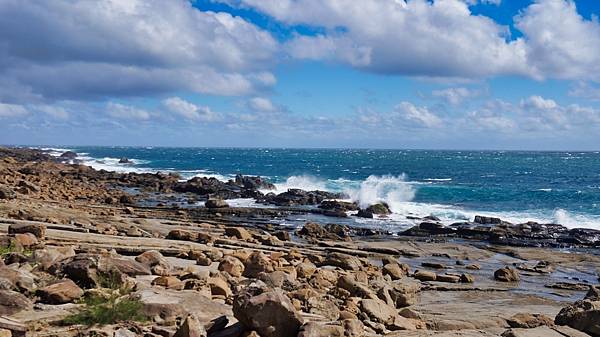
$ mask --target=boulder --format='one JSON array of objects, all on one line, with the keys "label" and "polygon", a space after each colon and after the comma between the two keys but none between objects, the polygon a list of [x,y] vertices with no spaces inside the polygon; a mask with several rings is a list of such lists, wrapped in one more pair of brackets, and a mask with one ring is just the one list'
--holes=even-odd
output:
[{"label": "boulder", "polygon": [[565,325],[592,335],[600,335],[600,301],[580,300],[561,309],[555,318],[554,322],[558,325]]},{"label": "boulder", "polygon": [[37,294],[40,298],[40,302],[50,304],[60,304],[69,303],[75,300],[80,298],[84,293],[82,289],[78,286],[70,279],[65,279],[53,284],[37,290]]},{"label": "boulder", "polygon": [[207,333],[203,325],[199,322],[197,318],[192,315],[188,315],[179,327],[173,337],[206,337]]},{"label": "boulder", "polygon": [[219,263],[218,270],[226,272],[232,276],[236,277],[240,277],[243,273],[245,268],[244,264],[237,258],[232,256],[225,256],[221,262]]},{"label": "boulder", "polygon": [[264,292],[263,288],[250,286],[233,299],[233,312],[236,319],[248,330],[255,330],[262,337],[296,337],[298,334],[303,322],[301,315],[298,313],[287,296],[280,289]]},{"label": "boulder", "polygon": [[361,262],[356,256],[334,252],[327,255],[325,260],[323,264],[326,265],[335,266],[341,268],[345,270],[360,270],[362,266]]},{"label": "boulder", "polygon": [[230,237],[234,237],[240,240],[242,240],[247,241],[252,239],[252,235],[245,229],[240,227],[228,227],[226,228],[225,229],[225,235],[229,236]]},{"label": "boulder", "polygon": [[437,275],[434,273],[429,271],[417,270],[413,275],[413,277],[421,281],[434,281],[437,279]]},{"label": "boulder", "polygon": [[385,324],[386,326],[393,324],[395,319],[398,315],[395,308],[388,305],[384,302],[379,299],[362,299],[360,305],[361,311],[367,315],[373,321]]},{"label": "boulder", "polygon": [[226,201],[225,201],[221,199],[208,199],[205,203],[205,207],[208,208],[214,209],[215,208],[225,208],[229,207],[229,206]]},{"label": "boulder", "polygon": [[0,315],[11,315],[26,309],[31,309],[33,305],[29,299],[23,295],[17,292],[9,290],[0,290]]},{"label": "boulder", "polygon": [[499,269],[494,272],[494,278],[499,281],[504,282],[517,282],[520,280],[520,276],[517,270],[513,268],[506,266],[504,267]]},{"label": "boulder", "polygon": [[392,279],[393,280],[398,280],[403,278],[408,275],[409,269],[408,265],[404,264],[401,265],[397,263],[388,263],[383,266],[382,271],[384,275],[389,275]]},{"label": "boulder", "polygon": [[166,237],[166,239],[174,240],[187,241],[196,241],[197,239],[196,235],[193,232],[177,229],[173,230],[171,230]]},{"label": "boulder", "polygon": [[263,253],[258,251],[252,253],[245,262],[243,274],[246,277],[253,278],[257,278],[259,274],[263,272],[268,273],[273,272],[274,270],[271,260]]},{"label": "boulder", "polygon": [[17,196],[15,192],[10,188],[4,185],[0,185],[0,200],[8,200],[15,199]]},{"label": "boulder", "polygon": [[30,233],[36,236],[37,239],[43,240],[45,239],[46,229],[46,225],[37,223],[19,223],[17,224],[11,224],[8,229],[9,234],[19,234]]}]

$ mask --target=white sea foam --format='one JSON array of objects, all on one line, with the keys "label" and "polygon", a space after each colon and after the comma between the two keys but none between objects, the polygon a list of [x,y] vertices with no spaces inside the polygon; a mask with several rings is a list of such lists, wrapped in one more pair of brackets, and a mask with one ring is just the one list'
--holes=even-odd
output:
[{"label": "white sea foam", "polygon": [[324,191],[329,190],[327,186],[327,181],[313,176],[307,175],[295,175],[287,178],[285,182],[279,183],[274,184],[276,188],[276,193],[284,192],[292,188],[296,188],[308,191],[320,190]]},{"label": "white sea foam", "polygon": [[386,202],[394,213],[398,213],[402,208],[404,203],[411,201],[415,195],[415,189],[411,183],[406,182],[405,175],[395,176],[390,175],[380,176],[371,175],[364,181],[360,185],[358,189],[347,189],[346,191],[354,201],[357,201],[362,208],[380,202]]}]

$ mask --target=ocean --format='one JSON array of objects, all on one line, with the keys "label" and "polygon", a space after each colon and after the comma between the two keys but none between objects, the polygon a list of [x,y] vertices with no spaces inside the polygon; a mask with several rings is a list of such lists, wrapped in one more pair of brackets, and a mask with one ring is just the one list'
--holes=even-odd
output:
[{"label": "ocean", "polygon": [[[406,224],[406,216],[436,215],[446,223],[473,219],[475,214],[495,216],[514,222],[536,221],[547,223],[559,223],[571,228],[580,227],[600,229],[600,152],[546,152],[476,151],[387,150],[347,149],[195,148],[129,147],[45,147],[57,155],[67,150],[77,152],[82,162],[95,168],[123,172],[177,172],[186,179],[196,176],[205,176],[228,180],[238,174],[263,176],[275,183],[279,192],[292,188],[311,190],[343,191],[363,206],[382,200],[389,204],[394,214],[386,219],[361,219],[357,221],[388,227]],[[132,160],[132,164],[118,164],[122,156]]]}]

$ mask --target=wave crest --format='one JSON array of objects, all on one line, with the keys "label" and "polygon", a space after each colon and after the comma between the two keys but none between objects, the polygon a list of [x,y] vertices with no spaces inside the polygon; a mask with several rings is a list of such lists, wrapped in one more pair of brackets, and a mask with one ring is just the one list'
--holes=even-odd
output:
[{"label": "wave crest", "polygon": [[406,181],[406,176],[403,174],[398,176],[389,175],[379,176],[372,175],[362,182],[359,188],[347,190],[346,193],[350,195],[353,201],[357,201],[362,208],[367,207],[370,205],[381,202],[386,202],[394,213],[399,213],[403,208],[403,204],[414,199],[416,190],[411,184]]}]

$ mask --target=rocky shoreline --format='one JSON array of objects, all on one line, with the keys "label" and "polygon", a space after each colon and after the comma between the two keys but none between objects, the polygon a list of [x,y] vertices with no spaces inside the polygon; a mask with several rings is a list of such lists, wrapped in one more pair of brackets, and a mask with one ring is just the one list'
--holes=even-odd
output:
[{"label": "rocky shoreline", "polygon": [[[266,192],[274,186],[261,178],[240,176],[226,183],[213,178],[194,178],[184,182],[176,174],[123,174],[97,170],[72,162],[77,154],[66,153],[58,159],[38,150],[0,147],[0,336],[255,336],[270,337],[305,336],[600,336],[600,292],[597,288],[600,258],[595,251],[600,244],[600,231],[566,228],[557,224],[511,224],[496,218],[477,217],[472,221],[445,226],[435,217],[417,218],[418,225],[398,234],[336,224],[336,219],[351,216],[383,216],[390,211],[384,203],[363,209],[352,203],[331,200],[344,197],[330,192],[293,190],[278,194]],[[282,225],[280,220],[293,214],[319,214],[331,220],[326,223],[307,222],[298,228]],[[251,198],[265,207],[229,207],[227,199]],[[203,201],[204,207],[191,206]]]}]

